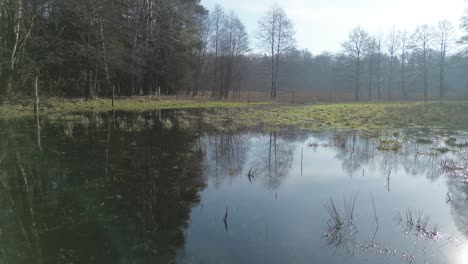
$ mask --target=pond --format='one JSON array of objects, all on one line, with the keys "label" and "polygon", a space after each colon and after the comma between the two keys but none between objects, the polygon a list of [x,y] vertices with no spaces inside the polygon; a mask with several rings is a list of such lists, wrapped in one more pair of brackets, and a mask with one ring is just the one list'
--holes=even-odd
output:
[{"label": "pond", "polygon": [[290,128],[277,131],[255,128],[218,129],[207,124],[204,111],[167,111],[150,112],[85,113],[53,118],[27,118],[0,122],[0,263],[232,263],[328,263],[443,263],[468,264],[468,224],[467,137],[464,132],[415,130],[389,132],[384,136],[355,131],[335,131],[309,132]]}]

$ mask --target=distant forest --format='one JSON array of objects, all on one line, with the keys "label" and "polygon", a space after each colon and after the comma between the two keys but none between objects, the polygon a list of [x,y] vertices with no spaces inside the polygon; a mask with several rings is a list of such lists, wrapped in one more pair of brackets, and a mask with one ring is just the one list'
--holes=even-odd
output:
[{"label": "distant forest", "polygon": [[[41,96],[74,97],[93,98],[97,97],[120,96],[164,94],[171,95],[178,94],[219,99],[233,97],[244,91],[262,91],[274,98],[280,94],[295,91],[305,91],[331,97],[341,97],[356,101],[379,100],[415,100],[468,99],[468,59],[462,51],[465,38],[456,37],[455,27],[468,28],[468,18],[461,18],[461,25],[452,25],[446,20],[434,25],[420,25],[412,33],[399,28],[373,36],[358,25],[343,42],[341,50],[335,53],[313,54],[307,50],[296,49],[294,25],[280,6],[265,7],[265,14],[259,20],[255,35],[249,37],[243,23],[235,13],[217,5],[210,11],[195,0],[0,0],[0,97],[5,100],[15,97],[33,95],[36,77],[39,84]],[[321,41],[318,34],[315,41]]]}]

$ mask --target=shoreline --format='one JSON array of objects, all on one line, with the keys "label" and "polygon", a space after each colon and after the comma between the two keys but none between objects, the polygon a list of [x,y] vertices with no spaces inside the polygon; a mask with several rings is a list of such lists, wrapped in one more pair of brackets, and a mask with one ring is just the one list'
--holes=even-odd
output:
[{"label": "shoreline", "polygon": [[[112,110],[142,112],[163,109],[213,109],[217,110],[209,114],[212,119],[221,120],[229,120],[236,126],[255,126],[260,125],[273,129],[288,126],[292,126],[308,130],[339,129],[375,130],[407,127],[436,128],[464,130],[468,130],[468,101],[416,102],[348,102],[327,104],[323,103],[291,105],[271,102],[221,101],[208,100],[164,99],[159,100],[146,97],[116,99],[114,108],[111,99],[93,99],[89,100],[77,99],[49,98],[41,100],[39,106],[41,116],[65,115],[82,112],[108,112]],[[0,105],[0,120],[10,120],[18,118],[34,116],[34,100],[28,100],[17,103]]]},{"label": "shoreline", "polygon": [[[271,104],[271,102],[254,102],[232,101],[198,100],[176,99],[151,99],[148,97],[132,97],[128,98],[115,99],[115,104],[113,108],[112,103],[112,99],[108,98],[98,99],[80,99],[58,98],[52,98],[40,99],[39,104],[39,115],[64,114],[78,112],[106,112],[114,110],[127,111],[147,111],[163,109],[185,109],[208,108],[237,108],[254,106]],[[24,101],[0,104],[0,120],[34,116],[34,99],[32,98]]]}]

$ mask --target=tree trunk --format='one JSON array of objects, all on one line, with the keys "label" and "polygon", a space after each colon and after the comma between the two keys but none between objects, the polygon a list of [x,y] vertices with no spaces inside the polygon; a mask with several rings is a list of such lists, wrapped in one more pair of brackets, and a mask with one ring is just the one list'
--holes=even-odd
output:
[{"label": "tree trunk", "polygon": [[426,47],[424,47],[423,55],[423,59],[424,75],[424,101],[427,102],[428,100],[428,90],[427,73],[427,59],[426,55],[427,51],[426,52]]},{"label": "tree trunk", "polygon": [[373,71],[372,54],[371,56],[369,66],[369,80],[368,97],[368,101],[371,101],[372,99],[372,92],[373,76]]}]

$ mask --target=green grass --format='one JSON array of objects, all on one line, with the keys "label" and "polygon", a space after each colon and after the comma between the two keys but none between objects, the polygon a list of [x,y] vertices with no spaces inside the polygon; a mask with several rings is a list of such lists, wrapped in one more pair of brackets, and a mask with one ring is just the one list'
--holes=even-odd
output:
[{"label": "green grass", "polygon": [[403,103],[349,103],[326,105],[288,106],[280,106],[268,107],[237,113],[233,118],[240,124],[263,124],[270,127],[293,126],[311,130],[321,130],[329,128],[338,129],[345,129],[368,130],[393,129],[415,127],[427,128],[462,129],[468,129],[468,102],[434,102],[430,103],[416,102],[405,102]]}]

